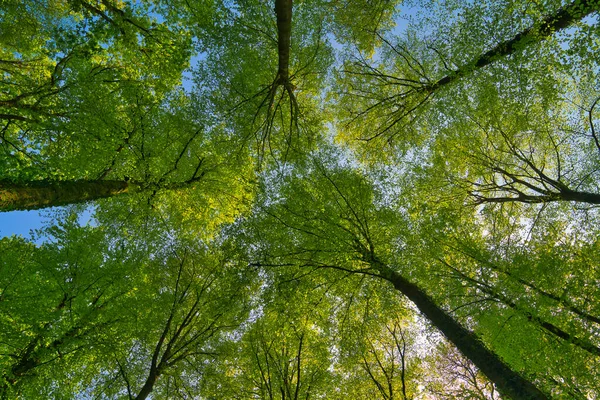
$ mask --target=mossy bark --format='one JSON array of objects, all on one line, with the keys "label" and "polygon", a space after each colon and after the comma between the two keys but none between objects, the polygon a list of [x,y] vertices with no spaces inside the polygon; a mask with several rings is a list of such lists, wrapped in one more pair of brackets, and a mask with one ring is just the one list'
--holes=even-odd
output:
[{"label": "mossy bark", "polygon": [[105,180],[95,181],[76,180],[68,181],[36,181],[24,183],[17,183],[5,180],[0,180],[0,211],[27,210],[32,210],[56,206],[79,203],[125,194],[137,189],[137,185],[126,181]]}]

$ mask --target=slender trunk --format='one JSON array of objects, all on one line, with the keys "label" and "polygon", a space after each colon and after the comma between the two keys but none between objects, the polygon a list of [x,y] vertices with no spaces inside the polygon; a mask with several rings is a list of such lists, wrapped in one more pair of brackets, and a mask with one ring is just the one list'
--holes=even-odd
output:
[{"label": "slender trunk", "polygon": [[138,394],[135,398],[135,400],[143,400],[147,398],[153,390],[154,385],[160,375],[157,369],[153,369],[150,373],[142,388]]},{"label": "slender trunk", "polygon": [[98,181],[75,180],[67,181],[38,181],[23,183],[16,183],[6,180],[0,180],[0,211],[27,210],[32,210],[49,207],[85,202],[125,194],[137,189],[138,185],[125,181],[104,180]]},{"label": "slender trunk", "polygon": [[401,357],[401,382],[402,396],[403,400],[409,400],[406,391],[406,341],[402,332],[401,331],[402,339],[402,349],[400,352],[400,347],[398,343],[397,344],[397,339],[395,335],[394,336],[399,353]]},{"label": "slender trunk", "polygon": [[304,332],[300,338],[298,351],[297,356],[297,379],[294,397],[294,400],[298,400],[299,391],[301,383],[301,365],[302,367],[301,359],[302,349],[304,336]]},{"label": "slender trunk", "polygon": [[286,85],[289,80],[289,66],[291,35],[292,7],[292,0],[275,0],[275,9],[277,20],[278,42],[278,54],[279,58],[278,75],[278,84]]},{"label": "slender trunk", "polygon": [[379,271],[382,277],[392,283],[396,289],[409,298],[426,317],[437,328],[468,358],[493,382],[501,393],[512,399],[549,399],[546,395],[538,389],[529,381],[513,370],[494,353],[487,348],[483,344],[475,334],[467,330],[442,309],[421,289],[390,268],[376,261],[372,261],[373,266]]},{"label": "slender trunk", "polygon": [[473,71],[485,67],[498,59],[515,53],[519,48],[523,48],[527,43],[539,41],[544,39],[559,31],[569,27],[594,12],[600,10],[600,3],[596,0],[576,0],[571,3],[558,9],[555,13],[547,16],[539,23],[522,31],[512,38],[497,45],[495,47],[448,75],[431,84],[424,86],[422,90],[428,93],[432,93],[441,87],[449,84],[469,74]]}]

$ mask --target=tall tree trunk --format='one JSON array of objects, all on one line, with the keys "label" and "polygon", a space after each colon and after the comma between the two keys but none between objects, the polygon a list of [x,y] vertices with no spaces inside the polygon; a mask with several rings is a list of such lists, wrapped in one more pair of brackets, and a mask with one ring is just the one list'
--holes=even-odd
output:
[{"label": "tall tree trunk", "polygon": [[183,189],[202,180],[206,171],[199,172],[197,170],[191,178],[180,182],[162,182],[152,183],[127,180],[74,180],[56,181],[46,180],[17,183],[7,180],[0,180],[0,211],[29,210],[80,203],[146,190],[156,192],[160,190],[176,190]]},{"label": "tall tree trunk", "polygon": [[392,283],[396,289],[409,298],[426,317],[437,328],[468,358],[493,382],[502,394],[512,399],[521,399],[525,400],[536,399],[549,399],[546,395],[538,389],[529,381],[513,370],[494,353],[487,348],[483,344],[475,334],[467,330],[442,309],[422,290],[386,265],[375,260],[371,262],[372,266],[380,272],[381,277]]},{"label": "tall tree trunk", "polygon": [[275,0],[275,9],[277,20],[278,42],[278,56],[279,58],[278,73],[276,84],[286,85],[289,80],[289,64],[291,40],[292,3],[292,0]]},{"label": "tall tree trunk", "polygon": [[427,85],[422,88],[423,92],[431,93],[443,86],[447,85],[470,73],[474,70],[480,69],[505,56],[513,54],[520,48],[529,43],[542,40],[557,32],[569,27],[594,12],[600,10],[600,3],[596,0],[576,0],[571,3],[558,9],[557,12],[547,16],[537,24],[520,32],[512,38],[501,43],[450,74],[431,84]]},{"label": "tall tree trunk", "polygon": [[158,371],[156,370],[152,370],[149,375],[144,384],[142,388],[138,394],[135,398],[135,400],[145,400],[150,394],[153,391],[154,385],[158,379],[160,375]]},{"label": "tall tree trunk", "polygon": [[565,190],[561,190],[558,196],[560,200],[578,202],[586,203],[591,204],[600,204],[600,194],[591,192],[580,191],[567,189],[563,189]]},{"label": "tall tree trunk", "polygon": [[577,202],[591,204],[600,204],[600,194],[591,192],[578,191],[567,189],[563,189],[557,192],[552,192],[543,188],[543,191],[548,192],[548,194],[533,194],[529,195],[522,192],[509,186],[506,188],[502,188],[498,185],[498,190],[504,190],[512,192],[520,192],[515,196],[510,196],[488,197],[475,191],[471,192],[471,194],[475,199],[475,204],[494,203],[519,202],[529,204],[549,203],[551,202],[564,201]]},{"label": "tall tree trunk", "polygon": [[0,211],[27,210],[32,210],[44,208],[85,202],[129,193],[137,189],[139,185],[126,181],[105,180],[95,181],[78,180],[64,181],[50,181],[46,180],[23,183],[17,183],[6,180],[0,180]]}]

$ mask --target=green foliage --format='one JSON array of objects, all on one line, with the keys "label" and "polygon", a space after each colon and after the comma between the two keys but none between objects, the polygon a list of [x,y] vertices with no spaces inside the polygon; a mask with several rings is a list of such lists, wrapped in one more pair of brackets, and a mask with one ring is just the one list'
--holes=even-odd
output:
[{"label": "green foliage", "polygon": [[[54,241],[38,246],[16,237],[2,239],[2,329],[3,333],[2,370],[2,390],[5,397],[12,397],[19,393],[26,398],[45,395],[63,399],[64,393],[81,390],[80,381],[86,374],[90,378],[99,373],[98,364],[94,362],[106,348],[107,340],[120,330],[116,328],[125,304],[133,289],[130,276],[136,269],[135,263],[120,257],[120,251],[111,251],[108,243],[102,240],[103,230],[77,226],[75,216],[70,216],[59,225],[49,228],[47,235],[51,235]],[[82,377],[72,380],[70,376],[73,368],[82,368]],[[52,386],[58,380],[65,380],[60,389]]]},{"label": "green foliage", "polygon": [[83,208],[56,209],[51,223],[30,240],[17,237],[0,238],[0,393],[2,398],[187,398],[336,399],[499,398],[499,388],[439,334],[442,323],[426,321],[390,274],[404,278],[513,370],[553,398],[595,399],[599,391],[600,326],[598,252],[600,140],[598,1],[336,1],[293,1],[287,78],[280,76],[280,35],[273,1],[100,0],[6,1],[0,9],[0,196],[19,199],[19,187],[68,189],[78,182],[116,182],[128,187],[127,195],[102,199],[91,194],[93,219],[87,227],[77,223]]}]

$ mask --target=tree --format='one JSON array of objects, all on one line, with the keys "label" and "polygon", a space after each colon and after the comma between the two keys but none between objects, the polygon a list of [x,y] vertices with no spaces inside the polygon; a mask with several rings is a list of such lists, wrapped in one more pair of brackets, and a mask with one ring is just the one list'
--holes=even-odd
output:
[{"label": "tree", "polygon": [[[254,397],[262,399],[303,399],[327,394],[327,382],[332,375],[327,371],[329,352],[322,340],[324,335],[302,321],[285,321],[285,314],[268,313],[252,323],[252,328],[245,333],[237,347],[238,354],[232,354],[228,359],[226,364],[221,367],[227,370],[222,371],[213,384],[219,383],[221,396],[225,395],[234,398],[243,398]],[[276,316],[278,320],[271,320]]]},{"label": "tree", "polygon": [[90,362],[106,340],[111,336],[122,318],[123,302],[131,293],[130,278],[126,275],[135,272],[135,261],[122,258],[122,251],[110,251],[108,243],[103,240],[103,230],[79,227],[72,214],[59,226],[51,228],[55,241],[38,246],[18,238],[2,238],[2,273],[1,312],[3,337],[2,346],[2,382],[0,386],[2,398],[13,398],[19,395],[26,397],[45,394],[50,395],[50,382],[57,379],[65,379],[64,392],[77,387],[77,379],[67,385],[71,368],[82,367],[92,374],[98,371]]},{"label": "tree", "polygon": [[[236,329],[248,310],[245,295],[251,293],[252,274],[238,275],[228,273],[237,261],[213,247],[210,254],[193,243],[173,245],[169,248],[158,247],[139,239],[114,239],[109,231],[99,228],[78,226],[75,215],[69,214],[60,228],[49,228],[56,241],[39,247],[16,238],[4,240],[2,308],[3,339],[2,346],[2,394],[5,398],[47,396],[57,398],[76,397],[80,395],[111,396],[122,395],[138,399],[146,398],[153,392],[169,396],[195,386],[194,380],[202,375],[201,365],[217,356],[215,350],[228,333]],[[11,270],[11,264],[20,265],[20,270]],[[28,258],[22,250],[24,246],[29,250]]]},{"label": "tree", "polygon": [[362,46],[373,47],[374,38],[364,30],[391,25],[392,9],[397,2],[380,2],[374,7],[373,2],[352,2],[352,7],[362,16],[358,21],[348,17],[347,2],[318,2],[307,4],[278,0],[274,2],[244,2],[237,5],[235,12],[226,11],[222,29],[210,30],[211,39],[201,48],[208,54],[195,71],[198,83],[197,94],[208,103],[208,112],[218,116],[218,120],[247,141],[254,140],[251,144],[260,164],[264,161],[265,155],[277,162],[294,159],[320,142],[327,123],[331,118],[320,102],[326,85],[327,76],[334,61],[327,35],[334,34],[341,40],[359,39]]},{"label": "tree", "polygon": [[[28,398],[401,398],[594,398],[599,391],[598,224],[598,97],[599,6],[597,0],[527,2],[515,1],[305,1],[70,0],[59,2],[5,2],[0,14],[0,210],[53,208],[53,220],[32,239],[6,238],[0,242],[0,371],[2,396]],[[94,214],[88,227],[79,226],[78,215]]]},{"label": "tree", "polygon": [[[595,171],[578,167],[582,160],[576,161],[570,158],[572,144],[581,133],[541,132],[533,137],[524,137],[519,131],[507,132],[501,127],[496,127],[498,139],[492,141],[486,146],[489,151],[476,150],[469,155],[473,160],[472,164],[480,166],[486,174],[474,181],[470,178],[464,182],[470,186],[469,190],[474,201],[479,204],[485,203],[520,202],[532,204],[559,201],[565,201],[592,204],[598,204],[600,198],[590,178],[595,175]],[[595,100],[588,113],[590,136],[595,144],[595,132],[593,112]],[[567,128],[557,128],[568,132],[573,130]]]},{"label": "tree", "polygon": [[[407,373],[407,340],[404,332],[398,322],[394,321],[391,326],[386,326],[387,334],[391,337],[392,341],[391,345],[386,346],[375,340],[370,343],[370,348],[363,357],[363,367],[373,383],[378,390],[382,399],[392,399],[396,397],[406,400],[412,398],[407,395],[408,385],[406,377]],[[394,396],[397,389],[400,395]],[[384,349],[379,349],[380,345]],[[399,380],[400,384],[395,383]]]},{"label": "tree", "polygon": [[[144,303],[138,304],[136,323],[143,327],[144,332],[138,328],[136,334],[128,342],[128,348],[124,348],[113,356],[114,364],[105,372],[112,379],[94,388],[98,395],[114,392],[111,386],[115,380],[121,381],[116,394],[126,393],[128,398],[139,400],[148,398],[152,392],[168,397],[184,393],[195,386],[194,380],[201,376],[202,365],[219,355],[213,350],[225,333],[235,329],[244,312],[243,285],[250,282],[228,282],[217,277],[224,275],[223,261],[200,257],[191,249],[184,249],[182,254],[174,254],[175,259],[167,260],[168,275],[161,277],[153,289],[166,288],[162,294],[148,293],[151,298],[139,296]],[[147,301],[151,300],[165,306],[162,313],[150,312]]]},{"label": "tree", "polygon": [[[430,296],[394,268],[380,259],[377,250],[376,243],[384,238],[383,229],[377,226],[375,221],[379,220],[372,205],[373,195],[367,183],[345,171],[334,177],[317,163],[305,182],[291,182],[289,194],[282,188],[284,199],[295,198],[293,203],[282,201],[274,206],[274,210],[262,210],[262,214],[267,216],[266,225],[279,225],[283,232],[288,232],[290,238],[276,237],[265,244],[265,257],[274,259],[272,263],[285,265],[291,262],[302,267],[332,268],[355,273],[366,274],[385,279],[417,306],[420,312],[471,360],[493,381],[502,393],[519,398],[548,398],[545,394],[513,370],[491,351],[487,349],[476,335],[465,328],[434,302]],[[329,201],[322,197],[324,193],[333,193]],[[277,242],[278,246],[271,249],[271,242]],[[283,246],[283,254],[277,251]],[[299,198],[304,198],[302,202],[297,203]],[[351,192],[342,189],[353,188]],[[302,209],[295,208],[302,203]],[[383,248],[390,246],[384,242]],[[286,254],[290,254],[292,258],[286,258]],[[315,237],[322,242],[315,242]],[[402,222],[396,218],[395,223]]]},{"label": "tree", "polygon": [[[575,24],[594,12],[598,11],[598,5],[593,1],[575,1],[549,13],[522,30],[470,59],[457,62],[453,54],[444,54],[444,44],[433,38],[428,44],[428,38],[422,41],[417,38],[415,32],[408,32],[405,38],[394,38],[390,39],[380,36],[386,47],[382,56],[384,61],[371,61],[368,56],[361,55],[348,61],[340,81],[342,86],[347,88],[341,95],[342,106],[348,104],[342,111],[348,118],[348,124],[354,124],[355,128],[351,132],[359,135],[358,139],[368,142],[383,136],[392,142],[398,134],[405,140],[409,138],[403,130],[409,130],[419,117],[423,108],[446,87],[461,79],[477,74],[482,69],[503,58],[519,52]],[[466,15],[473,11],[465,10]],[[415,54],[417,50],[422,54]]]}]

